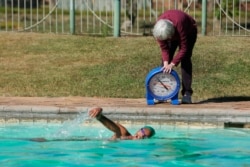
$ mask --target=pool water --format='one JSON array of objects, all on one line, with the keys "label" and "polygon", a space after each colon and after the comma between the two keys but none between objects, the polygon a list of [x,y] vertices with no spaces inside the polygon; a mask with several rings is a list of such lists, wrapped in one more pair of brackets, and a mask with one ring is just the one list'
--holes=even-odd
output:
[{"label": "pool water", "polygon": [[[36,167],[43,166],[71,167],[84,166],[100,166],[104,167],[109,166],[130,167],[128,166],[155,167],[160,166],[183,167],[227,167],[250,166],[250,129],[200,128],[184,127],[180,127],[173,125],[151,125],[156,129],[156,134],[153,138],[149,139],[133,141],[132,140],[112,141],[108,140],[112,133],[106,129],[98,122],[93,120],[87,123],[79,123],[83,120],[74,120],[59,124],[36,123],[16,124],[8,124],[0,125],[0,165],[4,167],[27,167],[32,166]],[[126,125],[131,133],[135,133],[142,125],[134,125],[130,124]],[[34,138],[45,138],[46,142],[41,142],[33,141]]]}]

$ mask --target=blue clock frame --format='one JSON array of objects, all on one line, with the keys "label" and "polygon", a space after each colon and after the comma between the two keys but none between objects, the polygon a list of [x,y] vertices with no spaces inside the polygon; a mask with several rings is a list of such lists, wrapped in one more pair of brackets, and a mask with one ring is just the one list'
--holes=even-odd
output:
[{"label": "blue clock frame", "polygon": [[166,96],[158,96],[153,93],[150,89],[149,85],[150,81],[154,75],[158,74],[159,73],[163,73],[162,67],[156,67],[150,71],[146,77],[145,83],[146,91],[146,96],[147,104],[150,105],[154,105],[155,103],[155,99],[161,101],[165,101],[169,99],[171,100],[171,104],[174,105],[176,105],[180,104],[178,98],[178,96],[180,88],[180,79],[177,72],[174,70],[172,70],[170,74],[176,79],[177,85],[174,91],[170,94]]}]

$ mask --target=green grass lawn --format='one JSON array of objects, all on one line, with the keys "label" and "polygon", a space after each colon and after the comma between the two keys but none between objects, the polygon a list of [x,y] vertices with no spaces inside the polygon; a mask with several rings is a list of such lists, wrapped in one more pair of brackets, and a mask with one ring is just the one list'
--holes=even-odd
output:
[{"label": "green grass lawn", "polygon": [[[145,78],[148,72],[161,64],[161,59],[159,47],[152,37],[123,37],[119,38],[107,37],[97,37],[49,34],[23,33],[0,33],[0,96],[25,96],[38,97],[47,96],[51,97],[68,96],[107,97],[138,98],[145,98]],[[193,54],[193,87],[194,91],[193,98],[198,101],[214,98],[246,97],[250,98],[250,37],[205,37],[199,36]],[[180,74],[180,67],[176,67],[176,71]]]}]

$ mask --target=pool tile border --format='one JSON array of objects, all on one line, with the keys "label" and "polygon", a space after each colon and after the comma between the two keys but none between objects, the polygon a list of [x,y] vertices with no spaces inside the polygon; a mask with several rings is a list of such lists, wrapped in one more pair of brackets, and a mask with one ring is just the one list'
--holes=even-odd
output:
[{"label": "pool tile border", "polygon": [[[110,118],[117,121],[126,121],[147,123],[172,124],[184,124],[188,125],[197,124],[205,126],[232,126],[237,125],[237,127],[250,127],[250,111],[246,110],[224,109],[218,108],[220,109],[215,108],[211,109],[207,108],[172,108],[136,107],[103,107],[104,111],[102,112]],[[0,105],[0,123],[19,122],[62,122],[73,119],[80,113],[88,112],[91,107],[65,107],[43,106],[32,106],[14,105],[8,106],[4,105]]]}]

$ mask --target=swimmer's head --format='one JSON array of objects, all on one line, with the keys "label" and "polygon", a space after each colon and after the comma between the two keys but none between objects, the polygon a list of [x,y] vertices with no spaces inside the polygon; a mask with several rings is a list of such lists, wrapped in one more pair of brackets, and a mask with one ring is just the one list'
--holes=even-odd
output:
[{"label": "swimmer's head", "polygon": [[136,139],[141,139],[150,138],[155,135],[155,130],[150,126],[145,126],[143,127],[139,130],[137,131],[135,135],[134,135]]}]

